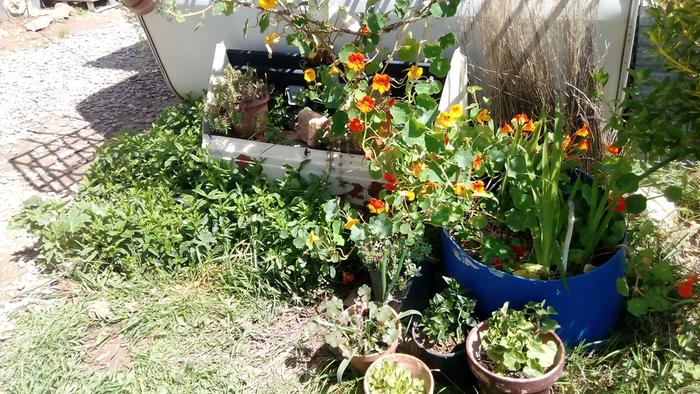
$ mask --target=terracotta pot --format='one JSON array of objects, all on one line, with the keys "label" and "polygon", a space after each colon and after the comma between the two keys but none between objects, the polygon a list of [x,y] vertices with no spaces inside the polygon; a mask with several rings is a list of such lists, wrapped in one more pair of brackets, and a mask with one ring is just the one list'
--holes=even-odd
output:
[{"label": "terracotta pot", "polygon": [[237,109],[242,116],[242,120],[241,125],[234,126],[233,131],[238,135],[245,137],[249,137],[259,131],[261,127],[264,127],[264,119],[268,109],[269,95],[266,95],[265,97],[242,104],[239,104]]},{"label": "terracotta pot", "polygon": [[417,358],[406,354],[395,353],[385,355],[377,359],[375,363],[366,371],[363,385],[365,394],[370,394],[369,380],[369,376],[373,368],[379,367],[384,360],[394,362],[399,364],[410,371],[413,378],[420,378],[424,383],[424,393],[431,394],[434,392],[434,379],[430,370],[424,362]]},{"label": "terracotta pot", "polygon": [[541,340],[546,341],[555,340],[558,350],[554,365],[543,375],[535,378],[519,379],[498,375],[479,363],[477,360],[477,355],[480,351],[482,338],[482,334],[485,329],[483,322],[471,330],[466,340],[466,349],[469,365],[479,384],[482,393],[507,393],[530,394],[541,394],[550,393],[552,387],[562,374],[564,366],[565,356],[565,350],[562,340],[554,333],[542,335]]},{"label": "terracotta pot", "polygon": [[[374,361],[384,355],[395,353],[398,346],[398,338],[384,351],[380,353],[375,352],[353,357],[349,363],[359,372],[365,372]],[[361,314],[367,311],[368,307],[365,305],[359,304],[355,304],[346,309],[351,314]],[[397,319],[399,332],[401,331],[401,322]],[[398,319],[398,314],[392,310],[394,316]]]},{"label": "terracotta pot", "polygon": [[157,4],[157,0],[122,0],[126,6],[132,9],[135,14],[140,15],[145,15],[151,12],[156,8]]}]

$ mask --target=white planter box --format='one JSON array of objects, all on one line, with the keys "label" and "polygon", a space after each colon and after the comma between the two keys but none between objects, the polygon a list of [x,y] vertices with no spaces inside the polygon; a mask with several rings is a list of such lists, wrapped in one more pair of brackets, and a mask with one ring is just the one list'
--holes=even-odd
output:
[{"label": "white planter box", "polygon": [[[284,166],[299,167],[303,161],[308,161],[302,171],[302,175],[316,174],[317,175],[328,174],[331,192],[335,195],[343,196],[349,200],[361,204],[368,200],[368,190],[373,188],[379,190],[383,184],[374,180],[370,177],[364,157],[360,155],[339,153],[298,146],[288,146],[215,135],[211,134],[206,123],[203,128],[202,146],[212,158],[233,161],[240,167],[251,164],[256,161],[261,161],[264,172],[270,180],[278,179],[284,175],[285,171]],[[220,42],[216,47],[206,101],[207,105],[213,98],[212,87],[223,74],[225,68],[229,63],[224,42]]]}]

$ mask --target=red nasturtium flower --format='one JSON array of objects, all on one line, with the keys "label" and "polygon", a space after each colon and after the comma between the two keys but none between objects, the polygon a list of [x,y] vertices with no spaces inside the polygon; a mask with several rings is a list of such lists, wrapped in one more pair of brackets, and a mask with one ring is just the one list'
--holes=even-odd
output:
[{"label": "red nasturtium flower", "polygon": [[375,198],[371,198],[370,201],[367,206],[370,212],[371,213],[376,214],[380,214],[386,211],[386,207],[384,201]]},{"label": "red nasturtium flower", "polygon": [[470,182],[469,186],[471,191],[475,193],[484,193],[485,191],[485,185],[483,181],[481,180],[476,180],[478,181]]},{"label": "red nasturtium flower", "polygon": [[694,285],[699,279],[698,275],[692,275],[679,284],[677,288],[677,292],[680,297],[685,299],[690,298],[693,294],[693,289]]},{"label": "red nasturtium flower", "polygon": [[508,135],[513,135],[514,131],[512,127],[506,122],[504,122],[504,124],[501,129],[501,133],[510,134]]},{"label": "red nasturtium flower", "polygon": [[369,34],[370,32],[370,31],[366,24],[362,24],[361,27],[361,33],[365,34]]},{"label": "red nasturtium flower", "polygon": [[375,108],[375,101],[369,96],[364,96],[356,105],[357,108],[363,113],[367,113],[371,111]]},{"label": "red nasturtium flower", "polygon": [[627,209],[627,204],[625,199],[624,196],[620,196],[617,202],[615,209],[616,212],[621,213],[625,212]]},{"label": "red nasturtium flower", "polygon": [[365,55],[360,52],[349,54],[348,59],[348,67],[354,71],[359,72],[363,70],[366,64],[365,61]]},{"label": "red nasturtium flower", "polygon": [[529,121],[529,117],[525,114],[519,114],[515,116],[512,121],[516,124],[518,125],[522,125]]},{"label": "red nasturtium flower", "polygon": [[473,170],[477,170],[481,167],[482,163],[482,157],[480,153],[477,153],[477,154],[474,160],[473,159],[472,168]]},{"label": "red nasturtium flower", "polygon": [[396,99],[392,98],[387,101],[387,106],[389,107],[393,107],[395,105],[396,101]]},{"label": "red nasturtium flower", "polygon": [[384,186],[385,190],[390,192],[396,189],[397,178],[390,173],[385,173],[384,175],[384,179],[388,182],[384,184]]},{"label": "red nasturtium flower", "polygon": [[347,124],[350,131],[354,133],[358,133],[362,132],[364,127],[362,122],[359,118],[355,117],[354,117]]},{"label": "red nasturtium flower", "polygon": [[608,145],[610,146],[607,146],[607,151],[613,156],[618,156],[620,152],[620,148],[612,145]]},{"label": "red nasturtium flower", "polygon": [[492,267],[502,270],[504,266],[502,260],[496,257],[494,258],[492,258],[491,263]]},{"label": "red nasturtium flower", "polygon": [[342,281],[344,285],[348,285],[352,283],[354,280],[354,275],[351,273],[342,272]]},{"label": "red nasturtium flower", "polygon": [[372,90],[377,90],[381,95],[389,91],[391,86],[390,83],[390,79],[388,75],[384,74],[377,74],[373,76],[372,83]]},{"label": "red nasturtium flower", "polygon": [[523,246],[522,245],[518,245],[516,246],[512,246],[511,249],[515,254],[517,258],[518,259],[522,259],[525,255],[527,253],[527,249]]},{"label": "red nasturtium flower", "polygon": [[446,146],[449,145],[449,141],[450,141],[449,137],[446,133],[443,138],[444,143]]}]

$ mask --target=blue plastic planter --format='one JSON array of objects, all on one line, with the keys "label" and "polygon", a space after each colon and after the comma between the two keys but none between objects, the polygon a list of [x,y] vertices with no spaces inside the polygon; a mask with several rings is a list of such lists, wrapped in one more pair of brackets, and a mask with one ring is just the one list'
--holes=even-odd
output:
[{"label": "blue plastic planter", "polygon": [[479,316],[484,319],[490,316],[491,312],[501,307],[508,300],[513,308],[519,308],[531,301],[546,301],[546,305],[552,306],[558,313],[555,317],[561,326],[557,333],[567,345],[574,346],[582,342],[592,342],[607,338],[618,321],[625,299],[617,292],[616,279],[624,276],[626,254],[624,248],[620,248],[608,261],[592,271],[580,275],[567,278],[568,290],[561,280],[538,280],[519,277],[489,267],[476,260],[464,251],[443,228],[441,235],[444,270],[445,274],[454,278],[463,286],[470,289],[470,294],[477,299],[476,311]]}]

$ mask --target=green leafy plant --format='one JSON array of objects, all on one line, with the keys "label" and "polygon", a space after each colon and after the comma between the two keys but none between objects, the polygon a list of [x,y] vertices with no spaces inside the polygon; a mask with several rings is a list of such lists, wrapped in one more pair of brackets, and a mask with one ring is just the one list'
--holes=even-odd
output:
[{"label": "green leafy plant", "polygon": [[528,378],[540,376],[549,370],[555,363],[558,351],[557,343],[553,340],[543,341],[542,335],[554,332],[559,326],[555,321],[547,316],[557,313],[550,307],[544,308],[544,303],[529,303],[521,310],[510,309],[507,301],[502,308],[493,312],[490,318],[486,320],[481,343],[482,361],[486,367],[500,375]]},{"label": "green leafy plant", "polygon": [[391,394],[395,393],[410,394],[421,394],[425,392],[425,382],[419,378],[412,377],[411,371],[407,368],[403,367],[400,363],[388,360],[383,360],[380,364],[372,366],[368,377],[369,383],[370,393],[383,394]]},{"label": "green leafy plant", "polygon": [[216,82],[212,88],[212,99],[206,104],[205,115],[208,124],[220,133],[228,134],[233,127],[243,127],[245,121],[243,111],[244,106],[253,101],[269,96],[269,89],[265,81],[258,78],[254,69],[250,67],[243,72],[228,65],[222,78]]},{"label": "green leafy plant", "polygon": [[343,373],[353,357],[375,352],[382,353],[400,338],[400,320],[405,317],[418,312],[412,311],[405,311],[398,315],[388,304],[370,302],[371,296],[371,290],[366,284],[358,288],[358,296],[355,300],[355,304],[351,308],[343,309],[343,302],[335,296],[324,304],[324,316],[316,319],[315,323],[330,330],[325,336],[326,343],[340,350],[344,359],[338,370],[338,381],[342,380]]},{"label": "green leafy plant", "polygon": [[442,291],[434,295],[425,311],[423,311],[418,327],[422,332],[430,344],[440,344],[447,340],[451,340],[457,345],[463,342],[470,327],[476,326],[477,321],[474,316],[475,300],[466,296],[464,290],[455,279],[447,277],[443,277],[448,286]]}]

